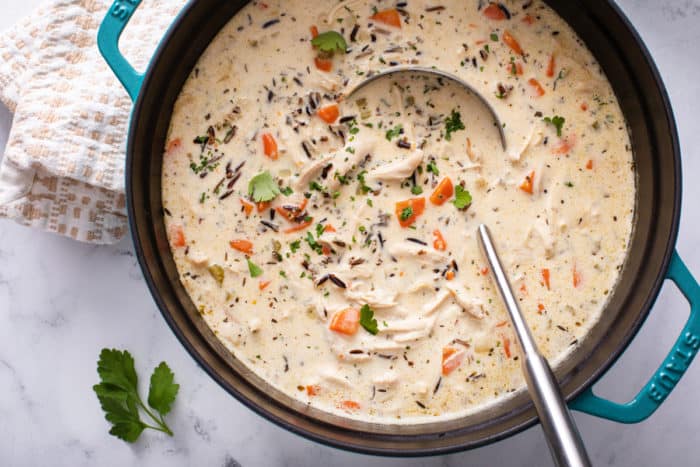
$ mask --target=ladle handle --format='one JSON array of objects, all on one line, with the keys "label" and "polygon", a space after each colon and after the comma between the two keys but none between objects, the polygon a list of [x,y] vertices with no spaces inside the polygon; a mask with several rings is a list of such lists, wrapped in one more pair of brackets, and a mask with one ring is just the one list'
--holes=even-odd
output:
[{"label": "ladle handle", "polygon": [[489,264],[492,275],[505,305],[516,333],[522,354],[522,364],[526,382],[546,437],[552,456],[557,466],[585,467],[591,465],[581,438],[563,398],[556,380],[546,360],[540,353],[519,308],[508,279],[502,267],[487,227],[482,224],[478,230],[481,249]]}]

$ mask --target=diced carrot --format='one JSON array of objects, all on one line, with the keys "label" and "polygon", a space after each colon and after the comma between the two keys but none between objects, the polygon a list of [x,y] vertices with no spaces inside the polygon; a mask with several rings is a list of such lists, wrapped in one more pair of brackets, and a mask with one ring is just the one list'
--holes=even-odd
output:
[{"label": "diced carrot", "polygon": [[488,42],[487,40],[483,39],[481,40],[479,40],[475,41],[475,45],[479,46],[484,44]]},{"label": "diced carrot", "polygon": [[566,137],[561,140],[560,144],[552,149],[552,153],[556,155],[562,155],[567,154],[573,149],[576,140],[575,137],[570,135],[571,136]]},{"label": "diced carrot", "polygon": [[395,9],[387,9],[385,10],[379,11],[371,16],[370,19],[383,23],[387,25],[400,28],[401,26],[401,18],[399,12]]},{"label": "diced carrot", "polygon": [[345,400],[340,403],[340,408],[342,408],[348,410],[359,410],[361,406],[358,402],[350,400]]},{"label": "diced carrot", "polygon": [[264,153],[266,156],[274,160],[276,160],[279,156],[277,144],[271,132],[262,134],[262,138]]},{"label": "diced carrot", "polygon": [[326,224],[324,227],[323,232],[336,232],[337,230],[330,224]]},{"label": "diced carrot", "polygon": [[314,63],[317,69],[318,69],[325,72],[330,72],[332,69],[333,62],[329,59],[325,59],[318,57],[314,58]]},{"label": "diced carrot", "polygon": [[320,390],[320,386],[316,385],[307,385],[306,388],[307,395],[312,396],[318,395],[318,394]]},{"label": "diced carrot", "polygon": [[586,164],[586,169],[591,170],[593,169],[593,160],[591,159],[589,159]]},{"label": "diced carrot", "polygon": [[541,273],[544,285],[546,286],[549,291],[550,289],[550,270],[547,268],[542,268]]},{"label": "diced carrot", "polygon": [[347,335],[354,335],[357,331],[359,327],[360,312],[355,308],[347,308],[334,314],[329,327],[332,331]]},{"label": "diced carrot", "polygon": [[339,116],[339,110],[337,104],[330,104],[332,105],[325,106],[321,108],[317,111],[317,115],[325,122],[331,124],[337,120]]},{"label": "diced carrot", "polygon": [[541,314],[545,309],[544,305],[542,303],[538,303],[537,307],[538,309],[538,313]]},{"label": "diced carrot", "polygon": [[539,97],[543,96],[545,94],[545,90],[544,89],[539,82],[539,81],[534,78],[532,78],[528,80],[528,84],[532,87],[535,94]]},{"label": "diced carrot", "polygon": [[446,280],[450,281],[454,279],[455,275],[454,271],[450,269],[445,274],[445,276]]},{"label": "diced carrot", "polygon": [[166,155],[169,155],[175,152],[182,146],[182,142],[181,138],[175,138],[168,143],[166,149]]},{"label": "diced carrot", "polygon": [[[419,197],[417,198],[412,198],[402,201],[396,203],[395,208],[396,215],[402,227],[407,227],[415,222],[418,216],[422,215],[425,209],[425,197]],[[402,218],[405,208],[411,208],[411,213],[408,217]]]},{"label": "diced carrot", "polygon": [[441,232],[437,229],[436,228],[433,232],[434,238],[433,246],[435,250],[441,251],[445,251],[447,246],[444,238]]},{"label": "diced carrot", "polygon": [[577,269],[575,265],[574,264],[572,278],[573,285],[575,288],[579,286],[580,285],[582,280],[580,272]]},{"label": "diced carrot", "polygon": [[305,229],[309,227],[313,222],[313,217],[302,222],[297,225],[291,227],[284,230],[284,233],[292,233],[300,231]]},{"label": "diced carrot", "polygon": [[527,288],[526,284],[522,283],[519,289],[522,294],[526,296],[527,296]]},{"label": "diced carrot", "polygon": [[509,69],[511,74],[520,76],[523,75],[523,67],[521,63],[519,62],[510,62],[509,65]]},{"label": "diced carrot", "polygon": [[271,282],[270,280],[260,280],[259,284],[258,285],[259,290],[263,290],[269,286]]},{"label": "diced carrot", "polygon": [[530,25],[532,25],[533,24],[535,20],[534,19],[530,14],[526,14],[523,19],[522,21],[527,24]]},{"label": "diced carrot", "polygon": [[302,214],[308,202],[307,198],[303,198],[302,202],[297,206],[292,205],[288,210],[288,205],[281,206],[277,206],[275,209],[278,213],[289,221],[293,221]]},{"label": "diced carrot", "polygon": [[186,245],[186,241],[183,227],[180,225],[171,225],[170,229],[170,233],[171,245],[176,248],[185,247]]},{"label": "diced carrot", "polygon": [[312,25],[310,28],[310,32],[312,37],[312,39],[317,37],[320,34],[316,25]]},{"label": "diced carrot", "polygon": [[508,324],[508,322],[504,320],[505,321],[502,321],[496,324],[496,327],[502,327]]},{"label": "diced carrot", "polygon": [[230,246],[234,249],[249,255],[253,253],[253,243],[248,240],[242,239],[237,239],[229,242]]},{"label": "diced carrot", "polygon": [[323,243],[322,246],[322,254],[325,256],[329,256],[332,252],[332,251],[329,245],[325,243]]},{"label": "diced carrot", "polygon": [[520,45],[517,40],[513,37],[509,31],[505,30],[502,35],[502,39],[505,44],[512,49],[515,53],[519,55],[523,55],[523,51]]},{"label": "diced carrot", "polygon": [[242,198],[240,198],[240,203],[242,204],[244,212],[247,218],[250,214],[251,214],[254,207],[254,204],[247,201]]},{"label": "diced carrot", "polygon": [[510,344],[510,339],[504,335],[503,340],[503,347],[506,358],[510,359],[511,357]]},{"label": "diced carrot", "polygon": [[256,204],[257,212],[262,212],[268,209],[271,203],[269,201],[266,201],[262,202],[257,202]]},{"label": "diced carrot", "polygon": [[554,76],[555,68],[555,56],[553,52],[550,56],[550,57],[546,71],[546,75],[549,77],[553,77]]},{"label": "diced carrot", "polygon": [[485,267],[480,270],[481,275],[483,275],[484,276],[488,274],[489,270],[489,268],[487,267]]},{"label": "diced carrot", "polygon": [[535,176],[535,172],[533,170],[529,175],[525,177],[525,179],[521,185],[518,187],[523,191],[527,193],[532,194],[533,194],[534,180]]},{"label": "diced carrot", "polygon": [[449,177],[444,177],[439,183],[431,195],[430,198],[431,203],[437,205],[441,205],[448,200],[452,196],[454,192],[453,185]]},{"label": "diced carrot", "polygon": [[495,3],[490,3],[483,11],[484,16],[489,19],[494,20],[505,20],[507,17],[504,11]]},{"label": "diced carrot", "polygon": [[459,351],[453,347],[448,347],[442,348],[442,375],[447,376],[458,367],[460,366],[464,353]]}]

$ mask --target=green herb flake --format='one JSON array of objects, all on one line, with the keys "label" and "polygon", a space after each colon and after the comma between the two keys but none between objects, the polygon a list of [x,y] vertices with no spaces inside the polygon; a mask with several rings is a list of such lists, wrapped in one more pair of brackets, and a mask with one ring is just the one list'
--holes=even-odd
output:
[{"label": "green herb flake", "polygon": [[332,53],[337,51],[345,54],[347,48],[347,44],[343,36],[335,31],[331,30],[319,34],[310,41],[312,45],[320,50],[320,51]]},{"label": "green herb flake", "polygon": [[455,190],[455,199],[451,201],[457,209],[464,209],[470,205],[472,201],[472,197],[468,190],[466,190],[460,185],[456,185]]},{"label": "green herb flake", "polygon": [[265,171],[254,176],[250,181],[248,187],[248,193],[255,202],[265,202],[270,201],[280,194],[280,189],[277,183],[272,178],[269,172]]},{"label": "green herb flake", "polygon": [[292,253],[294,253],[299,250],[299,249],[301,245],[301,241],[300,240],[296,240],[290,243],[290,249]]},{"label": "green herb flake", "polygon": [[387,130],[385,134],[386,139],[390,141],[394,138],[399,136],[403,132],[402,125],[398,125],[391,129]]},{"label": "green herb flake", "polygon": [[247,263],[249,271],[250,274],[252,278],[254,278],[258,277],[263,274],[263,270],[259,266],[247,259]]},{"label": "green herb flake", "polygon": [[557,115],[556,115],[552,117],[543,117],[545,118],[543,120],[547,123],[552,125],[556,127],[557,136],[561,136],[564,123],[565,123],[565,118]]},{"label": "green herb flake", "polygon": [[422,187],[418,185],[414,185],[411,189],[411,193],[415,195],[419,195],[423,193],[423,191]]},{"label": "green herb flake", "polygon": [[212,276],[219,286],[222,286],[224,278],[224,270],[222,266],[215,264],[213,264],[208,267],[208,271],[210,274]]},{"label": "green herb flake", "polygon": [[378,323],[374,316],[374,312],[370,307],[366,304],[361,307],[360,312],[360,325],[371,334],[376,335],[378,332]]},{"label": "green herb flake", "polygon": [[445,131],[446,129],[445,138],[449,142],[451,140],[451,136],[454,132],[465,129],[465,126],[461,120],[461,114],[454,109],[452,109],[450,117],[445,119]]},{"label": "green herb flake", "polygon": [[290,187],[285,187],[281,189],[280,188],[281,193],[285,195],[286,196],[293,194],[293,189]]},{"label": "green herb flake", "polygon": [[408,206],[402,209],[400,216],[400,220],[405,221],[409,219],[413,214],[413,210],[412,207]]},{"label": "green herb flake", "polygon": [[490,39],[495,42],[498,42],[499,40],[499,38],[497,34],[495,33],[491,33],[490,35]]},{"label": "green herb flake", "polygon": [[434,175],[439,176],[439,170],[434,160],[432,160],[427,164],[426,168],[426,172],[433,173]]}]

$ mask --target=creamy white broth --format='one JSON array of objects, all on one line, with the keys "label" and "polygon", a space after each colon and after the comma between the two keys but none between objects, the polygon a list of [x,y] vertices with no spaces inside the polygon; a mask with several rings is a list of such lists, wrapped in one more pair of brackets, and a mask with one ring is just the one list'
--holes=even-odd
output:
[{"label": "creamy white broth", "polygon": [[[624,261],[632,225],[635,191],[629,136],[613,91],[591,55],[565,23],[540,2],[509,2],[504,9],[483,2],[408,2],[399,8],[400,28],[371,18],[375,12],[395,8],[391,3],[316,1],[251,3],[228,23],[201,57],[175,105],[164,156],[163,193],[166,226],[181,281],[212,330],[233,353],[266,381],[293,397],[321,409],[354,418],[387,423],[428,421],[459,416],[494,402],[523,387],[514,335],[476,243],[475,228],[482,222],[490,226],[526,318],[543,353],[555,364],[567,356],[600,316]],[[487,98],[503,124],[508,148],[504,150],[489,114],[476,98],[451,81],[404,74],[380,79],[351,96],[347,94],[372,73],[403,65],[434,67],[459,77]],[[345,37],[349,51],[328,57],[310,44],[312,25],[321,33],[333,30]],[[264,173],[281,192],[259,211],[249,194],[249,182]],[[431,202],[431,195],[447,176],[454,187],[442,204]],[[331,63],[330,72],[316,67],[318,57]]]}]

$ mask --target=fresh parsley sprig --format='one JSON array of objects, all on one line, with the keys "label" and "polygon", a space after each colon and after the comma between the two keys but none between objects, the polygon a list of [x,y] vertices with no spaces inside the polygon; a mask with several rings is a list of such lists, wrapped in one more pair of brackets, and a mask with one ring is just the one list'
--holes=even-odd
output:
[{"label": "fresh parsley sprig", "polygon": [[469,191],[464,189],[461,185],[456,185],[455,190],[455,198],[452,202],[457,209],[465,209],[470,205],[472,201],[472,197]]},{"label": "fresh parsley sprig", "polygon": [[319,34],[311,40],[311,44],[323,52],[334,53],[332,52],[338,51],[345,54],[347,48],[347,44],[343,36],[335,31],[331,30]]},{"label": "fresh parsley sprig", "polygon": [[464,130],[465,126],[461,119],[461,114],[453,108],[450,116],[445,119],[445,140],[450,141],[452,133],[460,130]]},{"label": "fresh parsley sprig", "polygon": [[371,334],[376,335],[378,332],[378,323],[374,316],[374,312],[370,307],[366,304],[361,307],[360,312],[360,325]]},{"label": "fresh parsley sprig", "polygon": [[556,115],[552,117],[544,117],[543,120],[547,123],[551,124],[552,125],[556,128],[557,136],[561,137],[564,123],[565,123],[565,118],[557,115]]},{"label": "fresh parsley sprig", "polygon": [[[174,382],[174,374],[165,362],[161,362],[155,369],[151,376],[148,397],[148,408],[143,402],[138,393],[138,378],[134,364],[134,360],[129,352],[106,348],[101,351],[98,362],[97,370],[101,380],[99,384],[93,386],[106,418],[112,425],[109,433],[127,442],[135,442],[146,427],[173,436],[173,432],[164,421],[164,416],[170,412],[180,386]],[[144,422],[141,418],[139,409],[143,410],[150,418],[155,425]],[[158,412],[156,416],[153,411]]]},{"label": "fresh parsley sprig", "polygon": [[281,193],[279,185],[274,181],[271,175],[267,170],[254,176],[250,181],[248,187],[248,193],[255,202],[265,202],[270,201]]}]

